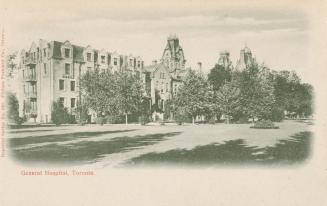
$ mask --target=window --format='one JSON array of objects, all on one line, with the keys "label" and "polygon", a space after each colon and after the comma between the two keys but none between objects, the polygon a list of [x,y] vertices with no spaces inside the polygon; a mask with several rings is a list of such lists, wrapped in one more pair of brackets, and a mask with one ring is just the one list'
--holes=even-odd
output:
[{"label": "window", "polygon": [[65,73],[66,75],[70,75],[70,65],[71,64],[67,63],[65,65]]},{"label": "window", "polygon": [[36,84],[34,82],[32,85],[31,83],[32,89],[32,93],[36,93]]},{"label": "window", "polygon": [[71,98],[71,108],[75,108],[75,100],[76,102],[75,98]]},{"label": "window", "polygon": [[37,110],[37,105],[36,98],[31,98],[30,102],[31,104],[31,110],[32,112],[36,112]]},{"label": "window", "polygon": [[48,74],[47,73],[47,66],[45,62],[44,64],[44,75]]},{"label": "window", "polygon": [[71,89],[71,91],[75,91],[75,81],[71,81],[70,87]]},{"label": "window", "polygon": [[59,80],[59,90],[64,90],[64,80]]},{"label": "window", "polygon": [[131,66],[133,66],[133,60],[132,59],[128,60],[130,61],[129,64]]},{"label": "window", "polygon": [[140,61],[137,62],[138,68],[140,68]]},{"label": "window", "polygon": [[90,72],[91,72],[92,68],[93,67],[87,67],[87,71]]},{"label": "window", "polygon": [[161,86],[161,93],[163,93],[164,89],[164,85],[162,81]]},{"label": "window", "polygon": [[64,97],[60,97],[59,100],[59,104],[62,106],[64,106],[64,102],[65,98]]},{"label": "window", "polygon": [[44,47],[43,52],[44,57],[46,57],[46,47],[45,49]]},{"label": "window", "polygon": [[101,56],[101,63],[105,63],[105,56]]},{"label": "window", "polygon": [[65,58],[69,58],[70,56],[70,49],[69,48],[65,48]]},{"label": "window", "polygon": [[117,63],[117,58],[114,58],[114,65],[116,66],[118,62]]},{"label": "window", "polygon": [[169,87],[167,82],[166,84],[166,92],[170,91],[169,90]]},{"label": "window", "polygon": [[91,53],[87,53],[87,61],[90,62],[91,62]]}]

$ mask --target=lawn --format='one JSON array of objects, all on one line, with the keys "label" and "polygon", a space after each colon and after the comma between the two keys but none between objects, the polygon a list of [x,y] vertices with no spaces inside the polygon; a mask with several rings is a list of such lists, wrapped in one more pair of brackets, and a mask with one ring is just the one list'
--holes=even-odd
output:
[{"label": "lawn", "polygon": [[251,165],[255,164],[266,165],[286,165],[303,163],[310,155],[310,148],[312,136],[310,125],[304,122],[292,121],[285,121],[277,124],[281,129],[264,130],[250,129],[250,125],[244,124],[240,125],[236,124],[196,125],[185,125],[181,126],[173,125],[160,126],[120,125],[108,125],[100,126],[96,125],[48,127],[39,127],[16,129],[8,129],[7,134],[11,157],[20,164],[37,165],[69,166],[84,165],[106,167],[130,167],[151,165],[200,166],[227,165]]}]

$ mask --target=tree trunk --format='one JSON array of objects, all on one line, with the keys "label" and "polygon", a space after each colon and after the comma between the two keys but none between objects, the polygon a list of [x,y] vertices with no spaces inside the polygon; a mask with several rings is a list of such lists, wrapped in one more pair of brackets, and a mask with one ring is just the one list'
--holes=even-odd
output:
[{"label": "tree trunk", "polygon": [[125,117],[125,124],[128,125],[128,114],[126,112]]},{"label": "tree trunk", "polygon": [[227,119],[226,123],[229,124],[230,122],[230,117],[231,116],[227,115]]},{"label": "tree trunk", "polygon": [[192,116],[192,123],[194,126],[195,122],[195,118],[196,117]]}]

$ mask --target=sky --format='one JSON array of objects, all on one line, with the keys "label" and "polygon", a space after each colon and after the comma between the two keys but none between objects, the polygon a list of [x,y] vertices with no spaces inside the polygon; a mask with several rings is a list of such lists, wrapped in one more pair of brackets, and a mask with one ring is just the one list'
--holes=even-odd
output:
[{"label": "sky", "polygon": [[116,51],[122,54],[131,54],[142,57],[146,65],[151,64],[152,60],[160,60],[168,36],[173,33],[178,36],[187,61],[186,66],[195,68],[198,62],[202,62],[204,72],[208,72],[217,62],[221,51],[225,50],[229,51],[234,65],[239,57],[240,50],[246,45],[250,48],[259,63],[263,62],[272,69],[276,70],[287,69],[296,71],[305,82],[311,82],[308,55],[310,44],[310,23],[306,15],[299,10],[283,9],[275,10],[267,9],[221,8],[217,7],[189,9],[183,9],[182,7],[148,8],[135,7],[135,9],[105,5],[107,6],[71,8],[67,7],[59,9],[54,9],[43,7],[16,10],[11,8],[6,9],[7,23],[5,29],[7,47],[9,52],[29,48],[32,42],[41,38],[49,41],[53,40],[62,41],[68,40],[72,43],[83,46],[89,45],[97,49],[104,49],[110,52]]}]

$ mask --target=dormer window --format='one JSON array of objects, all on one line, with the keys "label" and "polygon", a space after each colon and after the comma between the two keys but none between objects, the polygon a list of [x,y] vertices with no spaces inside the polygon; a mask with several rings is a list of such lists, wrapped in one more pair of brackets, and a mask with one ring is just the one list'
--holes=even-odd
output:
[{"label": "dormer window", "polygon": [[70,58],[70,49],[69,48],[65,48],[64,52],[65,54],[65,58]]},{"label": "dormer window", "polygon": [[90,62],[91,62],[91,53],[87,53],[87,61]]}]

